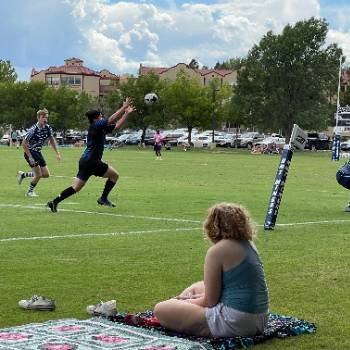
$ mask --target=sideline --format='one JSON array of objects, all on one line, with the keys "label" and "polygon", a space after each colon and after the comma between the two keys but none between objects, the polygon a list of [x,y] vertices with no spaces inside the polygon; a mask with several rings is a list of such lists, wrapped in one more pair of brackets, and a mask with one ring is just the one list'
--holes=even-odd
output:
[{"label": "sideline", "polygon": [[[86,214],[93,215],[97,215],[117,217],[125,218],[140,219],[144,220],[167,221],[172,222],[193,223],[197,223],[201,224],[201,221],[195,220],[182,219],[162,217],[140,216],[124,214],[119,214],[103,212],[78,210],[68,209],[61,209],[60,207],[59,212],[70,212]],[[41,206],[37,205],[31,205],[9,204],[0,204],[0,208],[18,208],[29,209],[44,210],[49,213],[51,211],[46,206],[46,204],[42,204]],[[60,215],[56,213],[52,213],[52,215]]]},{"label": "sideline", "polygon": [[[59,235],[45,236],[23,237],[1,238],[0,242],[17,241],[48,239],[73,238],[80,237],[115,236],[133,234],[162,233],[160,232],[182,232],[194,230],[202,230],[201,225],[200,227],[182,228],[161,229],[149,230],[128,231],[105,233],[90,233]],[[160,217],[142,216],[118,214],[112,213],[67,209],[60,209],[60,211],[65,212],[82,213],[80,214],[96,215],[109,216],[123,218],[130,218],[144,220],[162,221],[201,224],[203,223],[198,220],[191,220],[174,218]],[[288,223],[282,223],[276,224],[276,227],[289,227],[307,225],[333,224],[337,223],[342,224],[346,224],[350,223],[350,219],[335,219],[333,220],[328,220],[312,221]],[[49,214],[49,209],[43,204],[38,203],[34,205],[6,204],[0,204],[0,208],[18,208],[40,210],[46,210]],[[265,225],[257,224],[256,227],[262,227]],[[50,214],[51,215],[58,215],[56,214]]]},{"label": "sideline", "polygon": [[150,230],[130,231],[113,232],[107,233],[91,233],[73,234],[59,235],[45,236],[23,237],[13,237],[0,239],[0,242],[20,241],[41,240],[59,239],[66,238],[71,238],[94,237],[98,237],[119,236],[133,234],[139,234],[160,233],[173,231],[180,232],[190,231],[197,230],[201,230],[201,227],[197,227],[193,228],[183,228],[161,229]]}]

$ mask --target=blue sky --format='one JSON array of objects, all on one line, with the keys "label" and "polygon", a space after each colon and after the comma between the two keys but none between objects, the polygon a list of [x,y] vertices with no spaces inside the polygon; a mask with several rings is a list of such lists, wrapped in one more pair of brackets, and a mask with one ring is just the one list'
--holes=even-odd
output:
[{"label": "blue sky", "polygon": [[148,66],[171,66],[181,62],[189,63],[193,57],[202,65],[213,67],[216,62],[239,56],[245,56],[253,45],[257,43],[269,29],[278,34],[286,24],[309,18],[312,16],[326,18],[329,24],[327,43],[337,43],[343,50],[345,55],[350,58],[350,0],[302,0],[302,7],[299,0],[161,0],[138,1],[126,0],[122,1],[112,0],[1,0],[0,5],[0,59],[10,60],[21,80],[29,80],[31,68],[41,69],[64,64],[64,58],[77,57],[83,60],[85,66],[99,71],[105,68],[116,74],[130,73],[135,75],[140,64]]}]

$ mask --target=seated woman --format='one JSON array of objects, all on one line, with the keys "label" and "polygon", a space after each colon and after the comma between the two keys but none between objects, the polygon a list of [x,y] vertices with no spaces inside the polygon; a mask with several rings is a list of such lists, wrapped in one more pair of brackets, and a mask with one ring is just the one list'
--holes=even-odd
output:
[{"label": "seated woman", "polygon": [[267,288],[262,264],[256,248],[252,241],[255,235],[255,228],[246,209],[237,204],[221,203],[209,209],[208,215],[204,223],[204,231],[213,244],[208,250],[205,258],[204,269],[204,280],[196,283],[187,288],[177,297],[158,303],[153,310],[161,325],[171,330],[192,335],[218,338],[219,337],[250,336],[262,333],[267,322],[268,309],[269,305]]},{"label": "seated woman", "polygon": [[251,154],[262,154],[262,147],[259,145],[254,145],[252,149],[251,150]]}]

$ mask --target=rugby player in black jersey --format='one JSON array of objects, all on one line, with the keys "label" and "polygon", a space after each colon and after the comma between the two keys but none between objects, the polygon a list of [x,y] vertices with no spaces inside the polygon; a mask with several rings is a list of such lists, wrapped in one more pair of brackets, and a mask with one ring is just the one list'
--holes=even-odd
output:
[{"label": "rugby player in black jersey", "polygon": [[116,207],[108,198],[110,192],[117,182],[119,175],[115,169],[102,161],[106,134],[110,133],[123,125],[129,114],[133,112],[134,108],[131,104],[131,100],[127,97],[120,109],[119,109],[107,119],[103,117],[100,111],[96,110],[89,110],[86,114],[90,124],[88,131],[86,148],[79,161],[79,169],[72,185],[64,190],[55,198],[47,203],[52,212],[57,212],[57,207],[59,203],[82,189],[91,175],[107,178],[103,191],[100,197],[97,201],[98,204],[110,207]]}]

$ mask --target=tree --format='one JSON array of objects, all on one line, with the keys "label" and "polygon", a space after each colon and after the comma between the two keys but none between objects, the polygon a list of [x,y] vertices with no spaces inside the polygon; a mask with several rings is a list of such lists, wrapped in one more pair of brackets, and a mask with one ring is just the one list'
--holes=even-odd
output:
[{"label": "tree", "polygon": [[244,63],[244,68],[238,72],[238,78],[233,99],[235,113],[244,117],[246,125],[252,122],[257,126],[270,131],[281,129],[288,140],[293,126],[294,122],[307,129],[320,129],[326,126],[329,115],[329,106],[327,98],[330,89],[336,91],[336,78],[338,74],[339,58],[342,51],[334,44],[325,47],[325,42],[328,30],[328,25],[324,20],[312,18],[308,20],[297,22],[295,26],[287,25],[279,36],[269,32],[262,38],[259,44],[253,47]]},{"label": "tree", "polygon": [[[350,106],[350,89],[348,85],[346,89],[345,87],[344,90],[340,92],[340,106],[346,106],[346,105]],[[347,67],[344,71],[347,76],[350,76],[350,69],[348,68]]]},{"label": "tree", "polygon": [[39,108],[44,94],[47,88],[46,84],[41,82],[18,82],[14,83],[0,83],[0,98],[2,102],[0,106],[0,123],[12,124],[13,127],[17,129],[26,128],[34,123],[36,116],[36,112]]},{"label": "tree", "polygon": [[76,103],[76,108],[74,109],[76,114],[75,115],[71,121],[69,128],[75,128],[79,130],[85,129],[88,125],[87,120],[85,114],[89,109],[98,108],[99,108],[99,105],[98,98],[92,97],[84,91],[77,95],[76,96],[76,101],[73,100],[73,103]]},{"label": "tree", "polygon": [[121,92],[119,89],[112,92],[108,95],[104,112],[109,115],[113,114],[121,104],[122,102],[122,97]]},{"label": "tree", "polygon": [[178,74],[175,81],[168,85],[164,93],[164,97],[166,101],[166,114],[170,116],[171,120],[180,125],[186,126],[188,131],[188,142],[191,143],[191,135],[193,127],[205,126],[209,126],[210,124],[211,99],[206,88],[200,85],[197,79],[189,77],[182,69]]},{"label": "tree", "polygon": [[232,58],[227,61],[223,61],[222,63],[218,62],[216,64],[214,68],[215,69],[225,69],[234,70],[238,70],[242,68],[244,64],[244,59],[239,57],[234,57],[236,58]]},{"label": "tree", "polygon": [[231,86],[226,83],[222,85],[217,77],[210,81],[208,88],[208,92],[209,96],[212,100],[212,116],[214,119],[212,122],[212,128],[216,128],[219,124],[225,122],[225,124],[232,121],[231,110],[231,100],[233,95],[233,91]]},{"label": "tree", "polygon": [[14,68],[12,66],[10,61],[8,60],[1,60],[0,58],[0,82],[14,83],[17,79],[17,75]]},{"label": "tree", "polygon": [[79,97],[79,93],[75,92],[64,86],[57,89],[48,88],[45,92],[42,101],[42,107],[49,109],[49,116],[50,124],[57,130],[62,130],[64,134],[65,131],[71,128],[81,127],[84,122],[87,125],[84,115],[85,111],[90,107],[88,106],[82,107],[79,98],[84,99],[88,96],[86,94]]},{"label": "tree", "polygon": [[199,69],[199,65],[196,59],[193,58],[190,62],[188,66],[189,66],[189,68],[195,69]]},{"label": "tree", "polygon": [[[132,113],[128,119],[128,125],[142,130],[141,140],[142,144],[144,141],[146,130],[151,125],[159,127],[164,117],[163,110],[164,109],[162,95],[162,90],[165,84],[165,82],[160,81],[159,76],[152,74],[140,75],[137,79],[132,77],[127,79],[127,81],[121,84],[120,89],[124,98],[128,96],[132,98],[133,104],[136,109],[136,112]],[[144,96],[150,92],[154,92],[158,95],[159,101],[155,104],[151,106],[146,106],[144,102]]]}]

